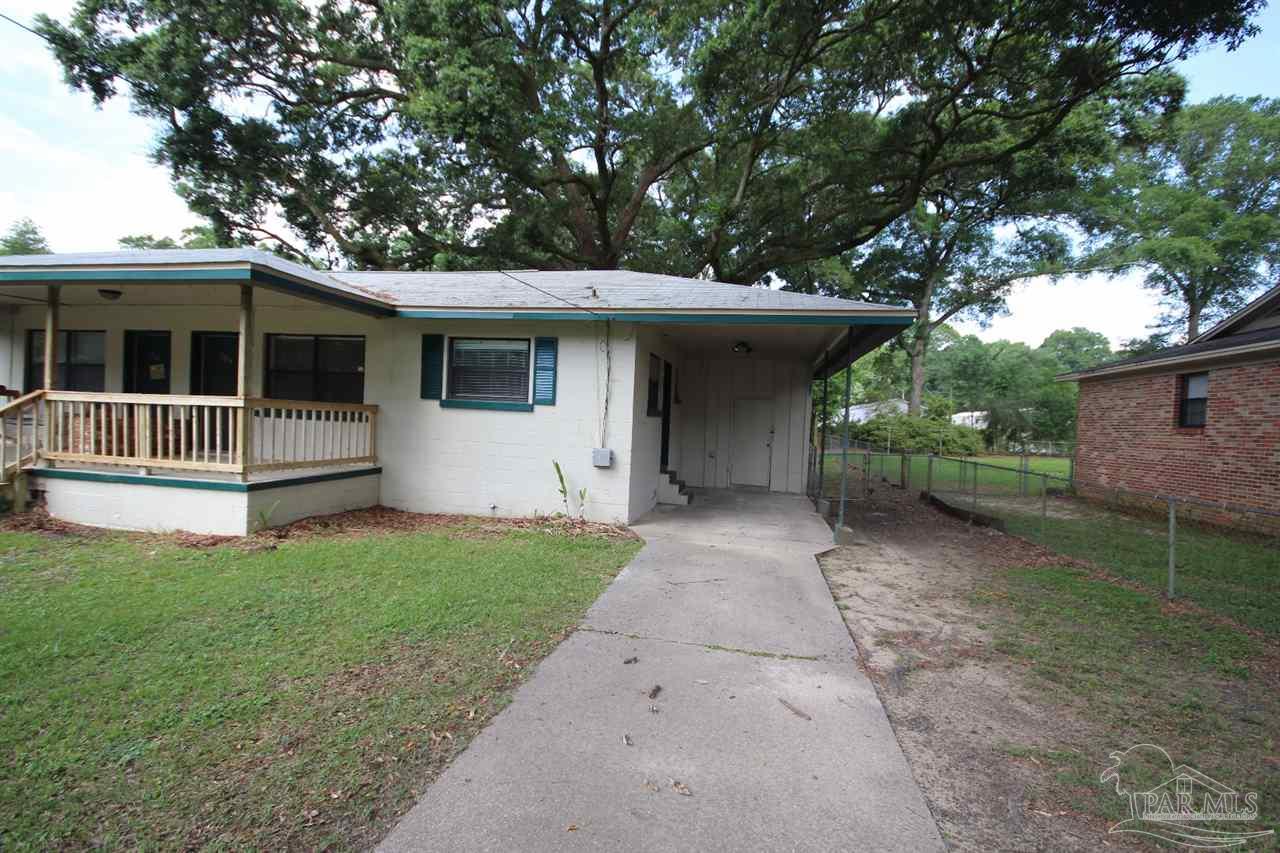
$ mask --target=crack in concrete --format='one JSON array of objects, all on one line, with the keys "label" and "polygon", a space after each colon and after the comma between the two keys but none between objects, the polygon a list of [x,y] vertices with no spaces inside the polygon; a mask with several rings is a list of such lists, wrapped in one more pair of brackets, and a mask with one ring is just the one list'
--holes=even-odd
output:
[{"label": "crack in concrete", "polygon": [[809,656],[734,647],[717,644],[677,640],[595,628],[583,626],[576,629],[580,631],[635,640],[660,642],[701,648],[716,651],[722,651],[750,656],[781,660],[818,661],[823,660],[823,656]]}]

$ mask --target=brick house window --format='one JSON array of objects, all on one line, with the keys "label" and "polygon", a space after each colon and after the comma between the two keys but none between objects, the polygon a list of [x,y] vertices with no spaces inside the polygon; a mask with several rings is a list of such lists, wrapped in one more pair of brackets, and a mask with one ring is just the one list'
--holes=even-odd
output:
[{"label": "brick house window", "polygon": [[1186,428],[1205,427],[1207,415],[1208,383],[1208,373],[1182,374],[1179,383],[1180,393],[1178,411],[1178,426]]}]

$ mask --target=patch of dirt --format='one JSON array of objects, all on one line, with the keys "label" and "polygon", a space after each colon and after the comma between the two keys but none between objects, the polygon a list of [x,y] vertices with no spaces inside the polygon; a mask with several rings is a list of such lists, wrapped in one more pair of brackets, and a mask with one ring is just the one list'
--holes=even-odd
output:
[{"label": "patch of dirt", "polygon": [[848,542],[819,558],[834,596],[879,693],[902,746],[950,847],[961,850],[1097,850],[1105,844],[1123,847],[1126,841],[1106,835],[1106,824],[1094,816],[1072,813],[1066,804],[1046,801],[1038,794],[1049,771],[1033,756],[1036,749],[1053,750],[1064,742],[1087,742],[1102,735],[1064,709],[1036,702],[1023,687],[1017,665],[990,651],[992,632],[975,594],[989,585],[991,574],[1009,566],[1066,565],[1069,561],[1024,541],[984,528],[970,527],[896,490],[881,489],[873,501],[850,508]]},{"label": "patch of dirt", "polygon": [[542,516],[527,518],[491,518],[453,514],[436,514],[408,512],[381,506],[307,518],[242,537],[181,532],[135,533],[112,531],[60,521],[39,507],[27,512],[10,514],[0,519],[0,530],[35,532],[54,537],[88,538],[109,535],[123,535],[139,540],[199,549],[229,547],[248,552],[274,549],[280,541],[317,538],[362,537],[392,533],[447,532],[456,538],[483,539],[502,535],[513,530],[533,531],[552,535],[595,536],[623,539],[639,538],[628,527],[562,516]]}]

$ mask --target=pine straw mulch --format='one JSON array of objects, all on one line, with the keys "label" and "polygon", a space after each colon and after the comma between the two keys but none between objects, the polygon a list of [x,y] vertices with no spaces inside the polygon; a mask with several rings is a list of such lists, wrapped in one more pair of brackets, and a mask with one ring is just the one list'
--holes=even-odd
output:
[{"label": "pine straw mulch", "polygon": [[456,514],[414,513],[376,505],[369,508],[307,518],[245,536],[227,536],[176,531],[162,533],[122,532],[76,524],[53,518],[42,507],[0,518],[0,530],[38,533],[53,537],[97,538],[108,535],[122,535],[139,540],[192,548],[230,547],[250,551],[275,549],[279,542],[323,538],[358,538],[391,534],[446,533],[455,538],[479,539],[500,536],[513,531],[526,531],[570,537],[589,536],[636,540],[637,535],[627,527],[559,515],[522,518],[489,518]]}]

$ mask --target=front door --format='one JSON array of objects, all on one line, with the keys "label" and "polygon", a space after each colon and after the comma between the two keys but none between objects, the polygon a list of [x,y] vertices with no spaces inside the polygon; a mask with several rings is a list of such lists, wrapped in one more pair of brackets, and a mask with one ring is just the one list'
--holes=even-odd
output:
[{"label": "front door", "polygon": [[194,332],[192,336],[191,365],[191,393],[197,395],[236,396],[238,389],[238,332]]},{"label": "front door", "polygon": [[125,350],[123,387],[125,393],[152,394],[170,394],[171,350],[171,337],[169,331],[138,331],[126,330],[125,335]]},{"label": "front door", "polygon": [[673,394],[673,365],[663,361],[662,390],[662,409],[660,459],[660,471],[665,473],[668,469],[669,461],[670,440]]},{"label": "front door", "polygon": [[740,399],[735,402],[734,408],[731,480],[733,485],[770,487],[771,448],[773,435],[772,416],[772,401],[757,399]]}]

